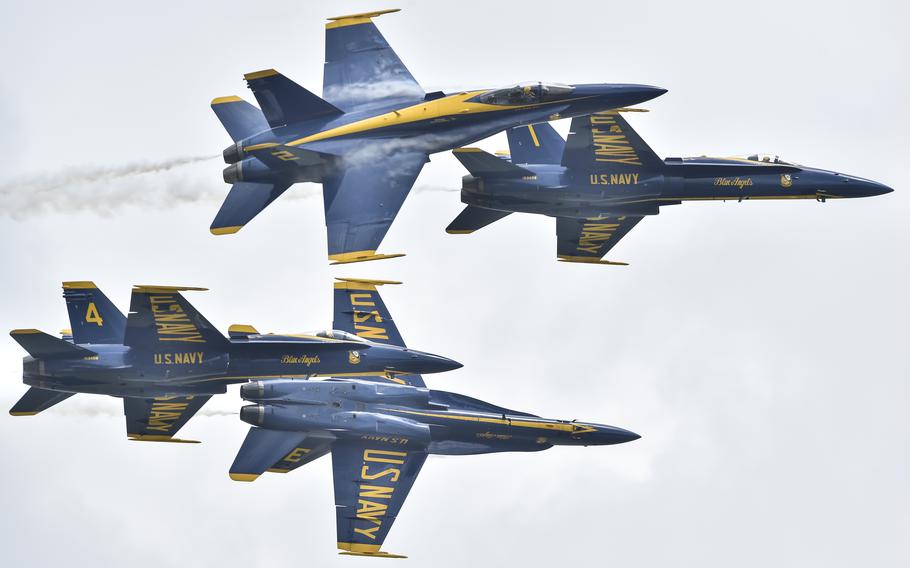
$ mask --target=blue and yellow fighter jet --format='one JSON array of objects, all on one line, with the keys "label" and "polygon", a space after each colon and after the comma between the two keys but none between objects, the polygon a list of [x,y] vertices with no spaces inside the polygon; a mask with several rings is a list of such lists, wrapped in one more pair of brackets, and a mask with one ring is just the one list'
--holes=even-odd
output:
[{"label": "blue and yellow fighter jet", "polygon": [[262,110],[233,95],[212,100],[213,110],[235,143],[224,150],[224,181],[233,186],[209,230],[217,235],[237,232],[292,185],[299,182],[322,182],[329,259],[337,264],[402,256],[375,253],[430,154],[464,146],[514,126],[580,115],[643,102],[667,92],[657,87],[628,84],[570,84],[526,83],[503,89],[425,93],[371,20],[394,9],[331,18],[326,27],[326,50],[322,99],[271,68],[244,75]]},{"label": "blue and yellow fighter jet", "polygon": [[[100,394],[123,398],[128,438],[141,441],[186,442],[173,436],[214,395],[226,392],[227,385],[258,379],[306,378],[316,376],[374,376],[393,383],[406,383],[410,374],[441,372],[461,367],[459,362],[404,347],[397,332],[391,336],[366,297],[357,305],[361,312],[352,328],[358,335],[337,329],[301,335],[261,334],[249,325],[231,325],[227,339],[192,306],[180,292],[205,288],[157,286],[134,286],[128,316],[124,316],[91,281],[62,283],[72,328],[61,339],[34,329],[17,329],[10,334],[29,354],[23,361],[23,382],[31,387],[9,412],[14,416],[35,415],[77,393]],[[342,280],[340,286],[369,287],[388,282],[368,280]],[[336,305],[347,305],[348,297],[336,292]],[[336,320],[345,321],[345,313],[336,311]]]},{"label": "blue and yellow fighter jet", "polygon": [[547,123],[509,129],[510,158],[501,158],[471,147],[454,150],[454,154],[471,174],[463,178],[461,199],[467,206],[447,228],[449,234],[468,234],[516,212],[533,213],[556,217],[557,254],[560,261],[626,265],[601,259],[645,216],[657,215],[661,206],[680,204],[685,201],[772,199],[835,199],[874,196],[893,191],[880,183],[848,175],[784,162],[776,157],[754,155],[744,158],[659,158],[619,113],[623,109],[574,118],[566,141]]},{"label": "blue and yellow fighter jet", "polygon": [[[249,382],[241,387],[241,397],[251,403],[241,408],[240,418],[252,426],[229,472],[232,480],[252,482],[265,472],[286,473],[331,453],[336,507],[337,545],[343,554],[402,558],[380,550],[428,455],[469,455],[502,452],[545,450],[555,445],[584,446],[618,444],[640,438],[637,434],[620,428],[592,423],[545,419],[532,414],[511,410],[459,394],[428,389],[420,375],[411,373],[401,384],[388,384],[371,377],[351,377],[313,381],[286,380]],[[357,322],[372,316],[388,337],[401,337],[374,286],[368,283],[336,283],[336,300],[347,305],[336,305],[336,326],[350,333],[358,333]]]}]

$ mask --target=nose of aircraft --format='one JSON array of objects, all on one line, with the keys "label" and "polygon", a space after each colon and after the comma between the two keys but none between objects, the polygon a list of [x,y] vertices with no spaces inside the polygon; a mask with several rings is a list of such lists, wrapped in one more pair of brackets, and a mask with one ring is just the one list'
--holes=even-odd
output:
[{"label": "nose of aircraft", "polygon": [[461,368],[463,365],[451,359],[433,354],[415,350],[405,349],[408,361],[403,365],[413,372],[426,373],[431,373],[444,372]]},{"label": "nose of aircraft", "polygon": [[833,197],[851,198],[868,197],[883,195],[893,191],[893,189],[883,184],[870,180],[853,176],[832,172],[827,172],[821,171],[819,179],[821,188],[817,193],[822,196],[829,195]]},{"label": "nose of aircraft", "polygon": [[601,445],[614,445],[633,441],[639,439],[641,436],[631,431],[618,427],[602,425],[595,425],[596,431],[593,437],[592,444]]},{"label": "nose of aircraft", "polygon": [[591,85],[577,85],[574,95],[579,96],[591,95],[603,98],[611,107],[629,106],[648,101],[666,93],[667,89],[654,86],[637,84],[595,84]]}]

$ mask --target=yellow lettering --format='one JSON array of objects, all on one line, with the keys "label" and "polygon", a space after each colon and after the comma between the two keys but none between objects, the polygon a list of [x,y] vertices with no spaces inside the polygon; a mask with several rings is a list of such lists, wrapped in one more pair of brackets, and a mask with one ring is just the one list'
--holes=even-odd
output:
[{"label": "yellow lettering", "polygon": [[390,499],[394,491],[393,487],[366,485],[360,485],[360,496],[366,498],[377,498]]},{"label": "yellow lettering", "polygon": [[305,448],[300,448],[298,447],[291,451],[288,455],[284,457],[282,461],[286,461],[295,463],[300,462],[304,455],[310,451],[309,449]]},{"label": "yellow lettering", "polygon": [[368,293],[351,293],[350,295],[352,306],[363,306],[374,307],[375,303],[372,299],[372,294]]},{"label": "yellow lettering", "polygon": [[397,482],[400,475],[400,470],[396,468],[388,468],[376,473],[369,473],[369,466],[365,464],[362,466],[361,473],[361,478],[365,480],[375,480],[385,476],[390,475],[391,477],[390,482]]},{"label": "yellow lettering", "polygon": [[389,339],[386,331],[384,328],[355,324],[354,328],[357,336],[369,339]]},{"label": "yellow lettering", "polygon": [[353,532],[361,534],[373,540],[377,539],[375,533],[379,530],[380,525],[376,525],[376,526],[366,529],[355,528]]},{"label": "yellow lettering", "polygon": [[397,458],[403,458],[407,456],[407,452],[402,452],[387,450],[365,449],[363,453],[363,462],[371,462],[401,464],[405,463],[403,459],[395,459],[384,457],[375,457],[378,456],[393,456]]},{"label": "yellow lettering", "polygon": [[85,321],[90,323],[94,323],[100,327],[103,326],[103,321],[97,308],[94,302],[90,302],[88,305],[87,310],[85,317]]}]

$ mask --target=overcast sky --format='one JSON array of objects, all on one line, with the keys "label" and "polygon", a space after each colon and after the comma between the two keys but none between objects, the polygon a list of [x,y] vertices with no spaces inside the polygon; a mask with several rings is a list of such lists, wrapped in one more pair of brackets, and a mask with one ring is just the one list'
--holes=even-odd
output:
[{"label": "overcast sky", "polygon": [[[411,555],[411,566],[519,565],[686,566],[906,566],[910,557],[910,452],[908,326],[910,176],[907,172],[910,50],[905,2],[758,2],[488,2],[102,2],[76,2],[18,2],[4,6],[0,87],[0,253],[3,263],[0,329],[35,327],[52,333],[69,326],[59,282],[91,278],[125,311],[133,283],[208,286],[188,299],[217,326],[250,323],[262,331],[297,332],[331,325],[331,278],[353,276],[406,281],[382,292],[408,344],[462,361],[464,369],[428,378],[429,385],[550,417],[602,422],[632,429],[643,439],[617,447],[555,448],[543,453],[430,458],[383,548]],[[461,167],[448,153],[432,156],[380,251],[408,253],[404,259],[329,268],[319,185],[298,185],[238,234],[214,238],[207,229],[225,194],[220,157],[152,174],[86,183],[77,180],[117,168],[218,154],[230,141],[207,104],[215,96],[240,95],[251,101],[242,73],[273,67],[316,93],[321,92],[325,17],[390,7],[405,9],[376,23],[425,90],[495,87],[524,80],[651,83],[670,90],[629,120],[660,156],[777,153],[788,160],[874,179],[897,189],[888,196],[854,201],[702,203],[671,207],[644,221],[609,254],[628,268],[555,263],[555,222],[545,217],[514,215],[471,236],[449,236],[443,229],[458,214]],[[128,443],[119,399],[79,395],[34,418],[0,417],[0,563],[10,566],[179,566],[353,565],[370,561],[336,556],[330,459],[322,459],[287,476],[267,475],[252,485],[231,482],[226,473],[248,428],[235,414],[240,402],[236,389],[214,400],[180,434],[203,445]],[[0,407],[9,408],[26,389],[20,382],[22,349],[9,338],[0,340]],[[478,144],[491,152],[507,146],[502,134]]]}]

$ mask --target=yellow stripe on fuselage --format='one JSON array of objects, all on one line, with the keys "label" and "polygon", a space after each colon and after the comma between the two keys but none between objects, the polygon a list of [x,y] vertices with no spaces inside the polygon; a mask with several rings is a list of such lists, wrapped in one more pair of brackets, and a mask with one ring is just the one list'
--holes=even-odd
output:
[{"label": "yellow stripe on fuselage", "polygon": [[520,427],[542,429],[557,431],[573,432],[574,428],[573,423],[561,423],[515,419],[508,419],[494,418],[486,416],[472,415],[463,415],[448,413],[431,413],[388,408],[387,411],[428,417],[480,423],[506,425]]},{"label": "yellow stripe on fuselage", "polygon": [[[539,107],[564,103],[569,101],[552,101],[520,105],[497,105],[474,102],[467,100],[488,91],[486,89],[461,93],[421,103],[330,129],[288,142],[286,145],[293,146],[389,127],[452,116]],[[574,102],[589,97],[581,97],[570,101]]]}]

